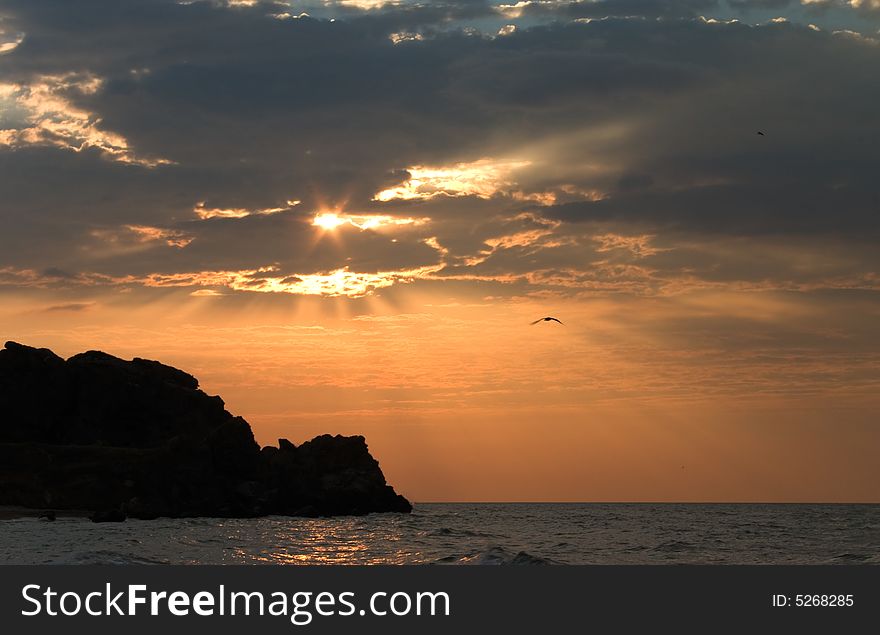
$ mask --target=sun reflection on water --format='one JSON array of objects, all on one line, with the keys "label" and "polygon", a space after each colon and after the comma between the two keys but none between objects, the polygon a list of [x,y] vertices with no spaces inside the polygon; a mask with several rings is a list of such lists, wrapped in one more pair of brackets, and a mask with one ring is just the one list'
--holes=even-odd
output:
[{"label": "sun reflection on water", "polygon": [[[246,563],[307,565],[326,564],[400,564],[422,561],[425,557],[417,550],[401,548],[401,533],[406,525],[406,519],[381,515],[364,518],[324,519],[270,518],[261,532],[266,547],[256,550],[239,547],[227,547],[227,557],[231,563]],[[253,544],[255,537],[251,536],[246,541]]]}]

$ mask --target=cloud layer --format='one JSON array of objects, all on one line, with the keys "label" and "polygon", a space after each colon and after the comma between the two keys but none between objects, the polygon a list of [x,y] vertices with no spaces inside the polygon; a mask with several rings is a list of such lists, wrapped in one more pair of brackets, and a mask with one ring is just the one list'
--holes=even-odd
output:
[{"label": "cloud layer", "polygon": [[503,294],[660,293],[724,285],[773,289],[876,289],[878,262],[877,128],[874,113],[880,90],[875,72],[880,53],[871,2],[717,2],[696,0],[486,3],[344,2],[178,2],[151,0],[34,3],[12,0],[3,3],[0,66],[0,249],[5,285],[147,288],[171,284],[224,293],[264,292],[345,295],[349,279],[354,296],[417,280],[495,282]]}]

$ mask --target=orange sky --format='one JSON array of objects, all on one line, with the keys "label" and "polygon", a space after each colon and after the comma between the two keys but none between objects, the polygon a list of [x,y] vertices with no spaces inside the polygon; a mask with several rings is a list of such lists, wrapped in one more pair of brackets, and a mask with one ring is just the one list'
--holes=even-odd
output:
[{"label": "orange sky", "polygon": [[[380,300],[258,298],[239,307],[228,297],[195,297],[175,292],[132,310],[125,300],[100,301],[79,312],[34,310],[32,298],[4,303],[0,317],[6,337],[69,354],[96,347],[123,357],[147,356],[195,373],[208,393],[222,395],[230,411],[246,417],[262,445],[284,436],[298,443],[321,433],[364,434],[390,482],[416,501],[657,501],[878,501],[880,473],[876,458],[880,429],[877,425],[876,356],[848,350],[829,351],[825,340],[815,335],[812,347],[761,341],[763,333],[781,319],[803,339],[846,320],[818,307],[764,292],[724,296],[566,301],[458,299],[411,287],[390,303]],[[766,314],[743,321],[720,342],[712,318],[729,317],[738,303],[764,307]],[[705,325],[683,333],[669,326],[694,304],[700,305]],[[548,312],[560,316],[567,325],[528,323]]]}]

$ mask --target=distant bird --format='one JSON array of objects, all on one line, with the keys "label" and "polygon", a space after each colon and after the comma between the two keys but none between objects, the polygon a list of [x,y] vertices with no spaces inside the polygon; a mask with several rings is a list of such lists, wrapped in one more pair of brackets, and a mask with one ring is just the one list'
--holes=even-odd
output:
[{"label": "distant bird", "polygon": [[765,133],[761,131],[757,131],[757,135],[761,136],[765,136]]},{"label": "distant bird", "polygon": [[531,325],[533,325],[543,321],[555,321],[563,325],[564,325],[560,320],[554,317],[544,317],[539,319],[532,322]]}]

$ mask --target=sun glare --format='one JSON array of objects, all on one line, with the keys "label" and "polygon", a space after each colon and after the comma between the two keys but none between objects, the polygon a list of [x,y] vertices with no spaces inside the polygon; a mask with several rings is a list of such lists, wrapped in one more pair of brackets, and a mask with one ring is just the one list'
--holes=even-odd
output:
[{"label": "sun glare", "polygon": [[348,222],[347,220],[334,213],[318,213],[314,218],[312,224],[324,230],[332,230],[338,228],[339,226]]},{"label": "sun glare", "polygon": [[429,218],[401,218],[378,214],[374,215],[365,214],[357,215],[346,214],[342,215],[334,212],[323,212],[315,215],[312,225],[320,228],[326,231],[335,229],[343,225],[347,224],[362,230],[376,230],[409,225],[419,225],[429,222]]}]

